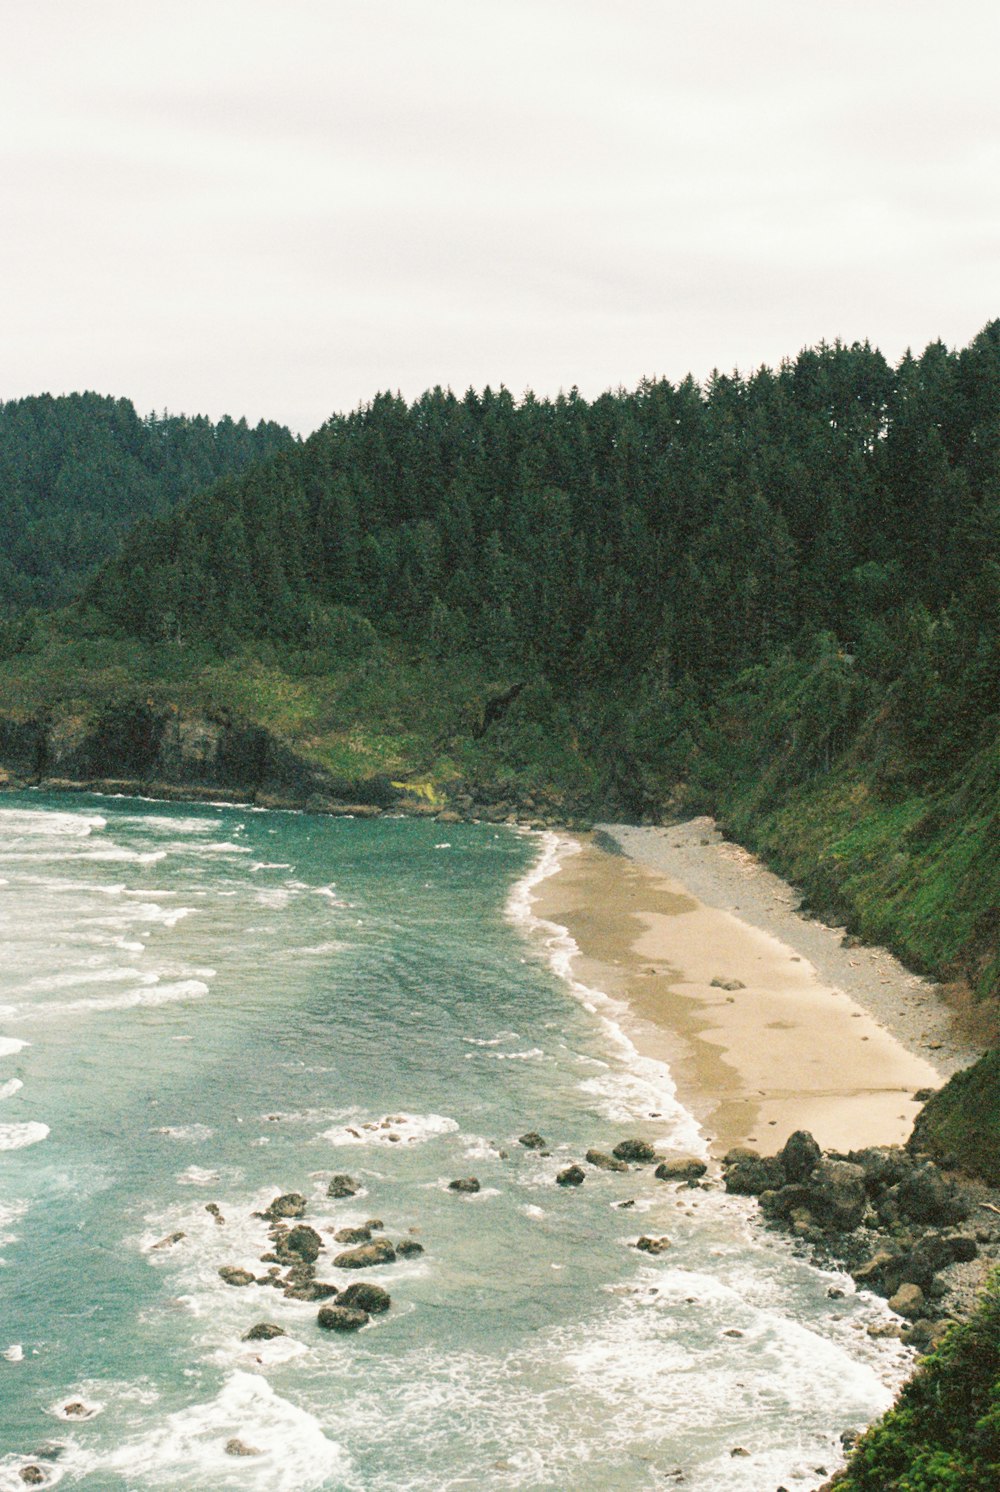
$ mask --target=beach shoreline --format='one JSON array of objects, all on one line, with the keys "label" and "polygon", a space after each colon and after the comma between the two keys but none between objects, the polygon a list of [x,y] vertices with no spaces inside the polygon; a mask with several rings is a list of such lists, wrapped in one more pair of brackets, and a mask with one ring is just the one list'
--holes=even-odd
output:
[{"label": "beach shoreline", "polygon": [[667,1063],[682,1103],[696,1116],[714,1156],[743,1143],[773,1154],[796,1129],[809,1129],[824,1149],[846,1150],[905,1141],[927,1092],[981,1054],[960,1030],[937,985],[907,969],[886,950],[859,945],[843,933],[797,911],[799,895],[746,850],[725,840],[709,818],[663,828],[606,825],[575,841],[579,851],[561,856],[556,870],[534,887],[534,915],[565,928],[579,951],[573,958],[573,978],[622,1002],[622,1025],[640,1053]]}]

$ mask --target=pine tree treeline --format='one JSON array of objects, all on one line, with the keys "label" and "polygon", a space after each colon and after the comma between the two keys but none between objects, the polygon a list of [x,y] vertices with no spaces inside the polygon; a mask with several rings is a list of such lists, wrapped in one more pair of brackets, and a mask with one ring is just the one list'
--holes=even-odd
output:
[{"label": "pine tree treeline", "polygon": [[195,492],[227,475],[235,474],[293,443],[288,430],[263,421],[254,428],[226,417],[215,423],[203,417],[153,415],[140,419],[130,401],[84,393],[57,397],[45,395],[0,403],[0,527],[4,540],[0,563],[0,618],[34,607],[60,606],[74,598],[89,575],[114,552],[122,536],[142,518],[167,513]]},{"label": "pine tree treeline", "polygon": [[260,638],[295,647],[321,645],[336,609],[347,607],[424,653],[474,654],[502,674],[539,679],[575,704],[584,733],[609,743],[624,777],[663,776],[683,768],[693,740],[692,725],[735,678],[754,700],[750,749],[772,760],[777,749],[801,775],[825,769],[876,700],[888,710],[907,772],[933,774],[995,732],[1000,651],[1000,327],[997,320],[958,353],[937,342],[893,368],[869,344],[822,345],[773,370],[685,382],[652,381],[587,402],[575,390],[552,401],[500,392],[429,392],[411,405],[386,393],[352,414],[335,417],[303,445],[200,495],[178,512],[139,526],[86,596],[112,626],[150,641],[206,641],[227,652]]}]

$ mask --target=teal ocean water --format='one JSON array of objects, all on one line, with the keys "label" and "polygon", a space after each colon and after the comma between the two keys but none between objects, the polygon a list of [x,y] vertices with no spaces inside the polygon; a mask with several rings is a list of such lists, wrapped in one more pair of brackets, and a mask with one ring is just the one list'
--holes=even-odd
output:
[{"label": "teal ocean water", "polygon": [[[23,1468],[38,1466],[46,1484],[96,1491],[235,1488],[277,1492],[434,1492],[459,1488],[631,1489],[682,1486],[689,1492],[814,1488],[838,1459],[838,1431],[862,1425],[888,1405],[906,1354],[865,1331],[886,1309],[759,1229],[749,1205],[718,1190],[679,1190],[655,1181],[650,1167],[623,1176],[589,1170],[581,1188],[556,1186],[555,1173],[592,1147],[640,1134],[662,1149],[705,1149],[663,1066],[638,1057],[614,1004],[572,982],[567,935],[531,916],[531,886],[572,849],[556,836],[391,818],[370,822],[233,808],[25,794],[1,800],[0,833],[0,1489],[24,1488]],[[367,1273],[392,1294],[392,1309],[352,1336],[321,1331],[316,1307],[259,1284],[236,1289],[218,1276],[226,1264],[266,1273],[267,1223],[254,1214],[291,1189],[308,1198],[307,1220],[325,1240],[317,1275],[342,1287],[357,1277],[332,1266],[333,1231],[380,1218],[390,1239],[417,1238],[425,1252]],[[362,1184],[356,1197],[329,1199],[329,1178],[346,1171]],[[670,1236],[671,1248],[654,1258],[633,1247],[640,1233]],[[285,1328],[274,1341],[241,1340],[261,1320]],[[540,1130],[552,1153],[527,1151],[517,1136]],[[446,1183],[474,1173],[480,1192],[458,1196]],[[235,1458],[225,1447],[234,1436],[260,1454]]]}]

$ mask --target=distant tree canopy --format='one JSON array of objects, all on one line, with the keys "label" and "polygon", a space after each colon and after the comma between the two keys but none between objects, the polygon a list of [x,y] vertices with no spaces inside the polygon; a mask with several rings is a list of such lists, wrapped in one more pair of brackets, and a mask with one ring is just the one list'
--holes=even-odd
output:
[{"label": "distant tree canopy", "polygon": [[[303,646],[322,631],[325,610],[346,607],[420,650],[469,651],[511,676],[544,676],[556,691],[613,700],[626,688],[646,721],[623,722],[606,703],[601,729],[616,729],[618,742],[664,742],[663,710],[689,722],[726,681],[753,669],[764,696],[784,700],[766,728],[786,733],[802,770],[819,770],[848,736],[864,700],[885,699],[919,769],[995,730],[1000,651],[1000,330],[997,320],[958,353],[937,342],[893,368],[869,344],[822,345],[779,367],[745,376],[716,374],[704,386],[658,380],[587,402],[574,390],[551,401],[486,389],[459,397],[438,387],[411,404],[385,393],[262,466],[205,490],[180,510],[141,524],[87,590],[88,601],[115,627],[151,640],[208,641],[225,652],[256,638]],[[165,431],[138,424],[147,444]]]},{"label": "distant tree canopy", "polygon": [[255,429],[227,417],[214,424],[208,418],[163,415],[140,418],[129,401],[87,393],[56,397],[45,395],[0,403],[0,619],[30,607],[61,606],[75,597],[88,576],[114,553],[123,535],[142,518],[165,514],[199,490],[293,445],[291,433],[276,424],[260,422]]}]

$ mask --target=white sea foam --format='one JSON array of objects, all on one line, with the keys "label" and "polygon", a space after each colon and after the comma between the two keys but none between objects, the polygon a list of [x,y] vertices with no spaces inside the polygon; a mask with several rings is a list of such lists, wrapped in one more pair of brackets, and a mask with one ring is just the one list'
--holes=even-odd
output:
[{"label": "white sea foam", "polygon": [[23,1088],[23,1084],[20,1079],[14,1078],[0,1084],[0,1100],[4,1100],[11,1097]]},{"label": "white sea foam", "polygon": [[8,1037],[0,1037],[0,1058],[16,1054],[30,1044],[25,1040]]},{"label": "white sea foam", "polygon": [[100,830],[106,827],[106,819],[99,815],[80,813],[61,812],[47,809],[5,809],[0,809],[0,834],[35,835],[43,838],[58,837],[80,838],[89,836],[94,830]]},{"label": "white sea foam", "polygon": [[41,1122],[33,1121],[13,1124],[0,1124],[0,1151],[9,1151],[24,1148],[45,1140],[50,1132],[49,1126]]},{"label": "white sea foam", "polygon": [[529,1060],[534,1061],[546,1059],[546,1053],[540,1047],[534,1047],[523,1051],[505,1053],[501,1052],[495,1052],[491,1054],[498,1061],[512,1060]]},{"label": "white sea foam", "polygon": [[459,1130],[458,1122],[449,1117],[435,1114],[421,1115],[400,1113],[371,1120],[357,1119],[323,1132],[319,1137],[328,1140],[334,1145],[407,1144],[426,1141]]},{"label": "white sea foam", "polygon": [[[238,1370],[226,1381],[216,1398],[169,1415],[164,1423],[147,1435],[117,1447],[108,1456],[94,1455],[85,1467],[92,1471],[106,1470],[128,1478],[141,1478],[146,1486],[171,1490],[215,1488],[265,1489],[269,1492],[309,1492],[349,1473],[349,1460],[341,1447],[327,1438],[317,1418],[278,1395],[260,1375]],[[226,1453],[226,1443],[238,1437],[261,1454],[236,1458]]]},{"label": "white sea foam", "polygon": [[168,1126],[162,1126],[152,1129],[151,1133],[160,1134],[176,1140],[191,1141],[199,1143],[211,1138],[214,1132],[210,1127],[199,1123],[193,1123],[188,1125]]},{"label": "white sea foam", "polygon": [[185,1171],[176,1177],[177,1181],[180,1185],[202,1186],[216,1185],[221,1178],[221,1173],[216,1170],[207,1169],[192,1165]]},{"label": "white sea foam", "polygon": [[269,862],[255,861],[249,866],[250,872],[256,872],[262,870],[269,870],[292,869],[291,863],[279,862]]},{"label": "white sea foam", "polygon": [[141,1007],[153,1008],[168,1004],[203,998],[209,991],[209,986],[203,980],[190,978],[169,982],[154,982],[113,996],[88,998],[48,1005],[45,1009],[45,1014],[79,1014],[91,1012],[119,1011]]}]

